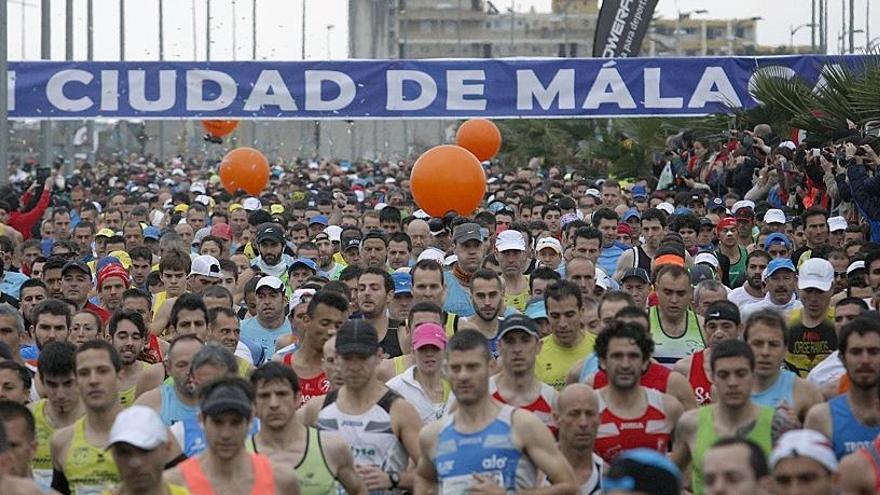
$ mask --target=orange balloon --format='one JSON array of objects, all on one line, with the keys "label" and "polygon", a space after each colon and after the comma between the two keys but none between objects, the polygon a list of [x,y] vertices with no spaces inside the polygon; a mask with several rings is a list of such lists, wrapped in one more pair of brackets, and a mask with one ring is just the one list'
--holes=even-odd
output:
[{"label": "orange balloon", "polygon": [[499,152],[502,140],[500,131],[494,123],[489,120],[483,119],[470,119],[461,125],[457,132],[457,144],[471,152],[481,161],[486,161],[491,159]]},{"label": "orange balloon", "polygon": [[486,191],[486,177],[479,160],[469,151],[461,147],[453,145],[439,145],[423,153],[414,164],[411,174],[410,188],[414,198],[419,207],[433,217],[440,217],[453,210],[460,215],[470,215],[482,201]]},{"label": "orange balloon", "polygon": [[259,195],[268,183],[270,171],[267,159],[260,151],[246,146],[229,151],[224,157],[219,168],[219,175],[226,190],[233,194],[240,189],[244,190],[253,195]]},{"label": "orange balloon", "polygon": [[206,132],[215,137],[221,138],[233,132],[236,128],[238,124],[238,120],[203,120],[201,123]]}]

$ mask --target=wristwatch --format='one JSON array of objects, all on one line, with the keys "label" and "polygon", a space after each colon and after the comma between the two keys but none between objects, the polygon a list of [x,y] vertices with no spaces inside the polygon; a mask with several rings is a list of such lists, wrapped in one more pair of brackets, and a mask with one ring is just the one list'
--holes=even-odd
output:
[{"label": "wristwatch", "polygon": [[391,484],[390,489],[392,490],[396,489],[399,485],[400,481],[400,477],[399,473],[391,471],[385,473],[389,476],[389,479]]}]

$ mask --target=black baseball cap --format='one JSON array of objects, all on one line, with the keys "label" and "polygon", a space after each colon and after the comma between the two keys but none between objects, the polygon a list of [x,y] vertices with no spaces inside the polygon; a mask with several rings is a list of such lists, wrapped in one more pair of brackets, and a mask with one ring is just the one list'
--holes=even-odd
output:
[{"label": "black baseball cap", "polygon": [[650,282],[650,278],[647,271],[644,269],[639,267],[635,267],[627,270],[621,279],[621,283],[628,278],[638,278],[648,285]]},{"label": "black baseball cap", "polygon": [[265,240],[270,240],[280,244],[284,242],[283,228],[279,225],[271,222],[267,222],[259,225],[255,239],[257,244],[258,244]]},{"label": "black baseball cap", "polygon": [[202,401],[200,407],[202,413],[208,416],[214,416],[231,411],[239,414],[244,417],[250,417],[253,410],[252,404],[246,393],[239,385],[217,385]]},{"label": "black baseball cap", "polygon": [[453,241],[458,244],[472,240],[476,240],[483,243],[483,237],[480,225],[472,222],[468,222],[456,226],[453,232]]},{"label": "black baseball cap", "polygon": [[437,218],[433,218],[428,221],[429,229],[432,235],[439,235],[443,233],[447,233],[446,227],[442,219]]},{"label": "black baseball cap", "polygon": [[705,322],[716,320],[725,320],[730,321],[738,325],[741,323],[741,315],[738,307],[734,304],[728,301],[718,301],[711,304],[707,309],[704,319]]},{"label": "black baseball cap", "polygon": [[500,339],[509,332],[516,331],[523,331],[539,339],[540,334],[536,322],[531,318],[522,314],[514,314],[504,318],[501,322],[500,321],[496,339]]},{"label": "black baseball cap", "polygon": [[336,342],[335,346],[337,354],[343,355],[345,354],[374,355],[379,349],[379,344],[377,332],[373,325],[363,319],[347,320],[339,329],[336,333]]},{"label": "black baseball cap", "polygon": [[354,237],[356,238],[347,238],[342,240],[340,248],[341,252],[345,252],[352,248],[356,248],[359,249],[360,247],[361,239]]},{"label": "black baseball cap", "polygon": [[72,269],[76,269],[84,273],[89,276],[92,275],[91,271],[87,264],[79,260],[72,260],[64,264],[61,272],[62,276],[68,271]]}]

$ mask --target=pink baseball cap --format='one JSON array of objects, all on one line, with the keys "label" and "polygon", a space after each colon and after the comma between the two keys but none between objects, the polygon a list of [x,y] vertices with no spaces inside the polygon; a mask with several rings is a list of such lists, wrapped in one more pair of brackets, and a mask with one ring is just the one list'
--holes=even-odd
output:
[{"label": "pink baseball cap", "polygon": [[437,347],[441,350],[445,349],[447,342],[447,337],[443,328],[438,324],[431,322],[418,324],[414,332],[412,341],[414,351],[427,345],[431,345]]},{"label": "pink baseball cap", "polygon": [[214,236],[222,238],[228,240],[232,240],[232,233],[231,226],[222,222],[221,224],[214,224],[211,228],[210,234]]}]

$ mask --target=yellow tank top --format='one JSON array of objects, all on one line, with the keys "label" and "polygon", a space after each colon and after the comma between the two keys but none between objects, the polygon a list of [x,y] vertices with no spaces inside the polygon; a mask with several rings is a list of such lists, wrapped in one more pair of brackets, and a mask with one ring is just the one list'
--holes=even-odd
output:
[{"label": "yellow tank top", "polygon": [[74,434],[64,462],[64,473],[67,479],[72,495],[97,495],[102,494],[106,487],[116,484],[120,481],[118,470],[109,451],[92,445],[87,442],[85,435],[85,416],[76,421],[73,426]]},{"label": "yellow tank top", "polygon": [[52,462],[50,444],[51,437],[55,430],[50,424],[46,414],[46,407],[48,403],[48,399],[42,399],[34,404],[33,412],[35,424],[37,447],[32,463],[32,468],[35,480],[41,488],[48,488],[51,484],[53,467]]},{"label": "yellow tank top", "polygon": [[[167,483],[166,485],[170,494],[171,495],[191,495],[191,493],[186,487],[178,485]],[[109,489],[104,491],[102,495],[114,495]]]},{"label": "yellow tank top", "polygon": [[[120,402],[123,407],[128,407],[134,403],[137,383],[133,386],[120,392]],[[139,361],[141,364],[142,371],[146,371],[150,366],[150,364],[142,361]]]},{"label": "yellow tank top", "polygon": [[405,371],[408,367],[406,361],[406,355],[402,355],[397,357],[391,358],[394,366],[395,376],[399,375]]},{"label": "yellow tank top", "polygon": [[524,287],[524,290],[516,294],[505,294],[504,298],[504,302],[507,307],[511,307],[521,312],[525,311],[530,295],[528,284]]},{"label": "yellow tank top", "polygon": [[248,378],[248,377],[252,370],[252,365],[246,360],[236,356],[238,364],[238,373],[241,378]]},{"label": "yellow tank top", "polygon": [[[301,495],[335,495],[342,492],[338,490],[338,481],[327,464],[320,438],[319,431],[315,428],[307,426],[308,433],[306,447],[304,456],[294,468],[299,480]],[[258,453],[254,437],[251,437],[246,447],[250,453]]]},{"label": "yellow tank top", "polygon": [[595,335],[587,331],[583,331],[583,338],[577,346],[569,348],[559,345],[554,335],[548,335],[542,339],[542,348],[536,359],[535,374],[538,379],[560,391],[564,388],[566,376],[569,370],[576,362],[589,356],[593,351],[595,343]]}]

